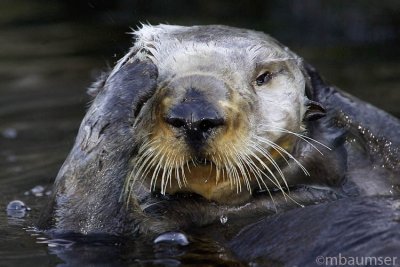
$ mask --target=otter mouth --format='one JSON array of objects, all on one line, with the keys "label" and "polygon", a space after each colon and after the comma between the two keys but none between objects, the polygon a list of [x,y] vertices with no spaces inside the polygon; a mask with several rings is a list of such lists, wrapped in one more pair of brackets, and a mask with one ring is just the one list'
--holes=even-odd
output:
[{"label": "otter mouth", "polygon": [[[212,201],[229,203],[233,201],[238,202],[251,197],[257,189],[269,191],[280,191],[286,195],[284,187],[289,187],[282,170],[288,162],[279,158],[285,155],[278,150],[278,154],[274,153],[273,148],[259,148],[256,152],[243,149],[244,152],[227,144],[222,145],[216,149],[211,146],[207,146],[208,151],[193,151],[184,141],[171,143],[173,139],[159,138],[148,138],[141,146],[137,154],[132,160],[133,168],[127,178],[125,188],[134,188],[135,180],[151,191],[171,195],[183,192],[191,192],[201,195],[207,199]],[[277,145],[284,151],[283,145]]]},{"label": "otter mouth", "polygon": [[213,161],[208,159],[204,157],[196,157],[193,159],[193,163],[196,165],[203,166],[208,166],[212,164],[216,164]]}]

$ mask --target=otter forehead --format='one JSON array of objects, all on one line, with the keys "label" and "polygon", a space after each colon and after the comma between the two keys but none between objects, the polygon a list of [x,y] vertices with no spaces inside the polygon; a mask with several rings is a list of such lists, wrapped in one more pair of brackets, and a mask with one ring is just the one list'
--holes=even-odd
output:
[{"label": "otter forehead", "polygon": [[298,59],[293,53],[282,46],[274,39],[263,33],[255,31],[224,26],[216,25],[187,27],[170,25],[161,25],[155,26],[143,25],[143,27],[132,33],[136,36],[136,41],[130,52],[123,61],[134,58],[149,58],[157,65],[159,73],[160,80],[179,74],[180,75],[209,72],[225,74],[230,73],[240,73],[242,78],[252,74],[257,65],[266,63],[269,61],[284,61],[288,59]]},{"label": "otter forehead", "polygon": [[281,47],[274,39],[264,33],[250,30],[218,25],[194,26],[190,27],[170,25],[151,26],[145,25],[140,29],[134,32],[138,39],[147,42],[152,42],[158,40],[163,42],[168,41],[180,42],[184,44],[188,42],[196,44],[197,43],[214,43],[221,47],[230,48],[245,48],[249,46],[254,46],[255,43],[267,43],[272,48],[273,44],[278,47]]},{"label": "otter forehead", "polygon": [[[226,103],[225,99],[218,99],[226,106],[238,109],[245,108],[240,103],[245,97],[255,111],[248,115],[248,120],[256,120],[263,125],[274,125],[278,127],[289,127],[291,131],[298,128],[305,110],[304,106],[305,82],[302,72],[302,59],[271,37],[261,32],[219,25],[197,26],[190,27],[171,25],[144,25],[133,33],[136,38],[135,43],[128,54],[119,62],[121,67],[126,61],[145,60],[151,60],[158,68],[158,88],[168,88],[170,92],[179,93],[180,98],[175,96],[174,101],[179,101],[185,98],[186,91],[192,88],[207,91],[207,95],[219,88],[224,94],[229,91],[241,96],[233,103]],[[273,78],[267,86],[256,87],[255,79],[264,73],[272,73]],[[207,86],[211,80],[218,80],[226,85],[225,89],[220,86]],[[199,79],[193,77],[204,77]]]}]

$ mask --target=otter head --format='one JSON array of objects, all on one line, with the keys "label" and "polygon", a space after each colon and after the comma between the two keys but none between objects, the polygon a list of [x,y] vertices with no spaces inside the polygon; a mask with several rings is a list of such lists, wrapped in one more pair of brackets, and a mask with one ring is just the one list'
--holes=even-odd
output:
[{"label": "otter head", "polygon": [[188,27],[161,25],[157,26],[144,26],[134,33],[138,39],[132,49],[117,65],[114,72],[126,64],[138,60],[151,60],[158,69],[157,90],[138,112],[135,127],[139,146],[138,152],[132,159],[132,170],[127,179],[127,187],[135,189],[142,187],[163,193],[194,192],[210,200],[233,203],[247,199],[255,188],[263,190],[280,189],[289,185],[282,170],[287,162],[293,161],[302,168],[300,163],[290,154],[302,129],[303,122],[309,102],[305,95],[306,82],[302,70],[300,58],[266,34],[222,26],[202,26]]}]

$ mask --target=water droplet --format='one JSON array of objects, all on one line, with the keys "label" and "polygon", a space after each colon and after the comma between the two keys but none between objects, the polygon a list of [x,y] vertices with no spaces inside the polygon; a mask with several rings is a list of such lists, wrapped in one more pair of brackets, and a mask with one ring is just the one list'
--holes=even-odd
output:
[{"label": "water droplet", "polygon": [[400,185],[396,184],[393,184],[391,187],[391,192],[392,190],[394,194],[398,195],[400,192]]},{"label": "water droplet", "polygon": [[45,240],[41,239],[37,238],[37,239],[36,243],[41,244],[47,244],[48,247],[53,247],[51,248],[59,247],[68,248],[72,246],[75,242],[70,240],[62,239],[49,239],[51,240],[43,239]]},{"label": "water droplet", "polygon": [[184,246],[188,245],[189,243],[188,239],[185,234],[178,232],[166,232],[168,233],[164,233],[158,236],[154,241],[155,244],[164,242],[169,243],[174,243],[179,245]]},{"label": "water droplet", "polygon": [[43,186],[39,185],[36,186],[29,191],[34,195],[34,196],[39,197],[43,196],[45,188]]},{"label": "water droplet", "polygon": [[6,129],[2,131],[3,138],[4,137],[8,139],[15,139],[17,137],[18,133],[16,129],[12,128],[6,128]]},{"label": "water droplet", "polygon": [[7,210],[26,210],[26,206],[25,203],[19,200],[13,200],[15,201],[11,201],[7,206]]},{"label": "water droplet", "polygon": [[221,225],[222,223],[223,225],[227,223],[228,219],[229,218],[225,215],[221,215],[220,218]]},{"label": "water droplet", "polygon": [[26,211],[30,211],[31,209],[25,205],[25,203],[19,200],[16,200],[12,201],[8,204],[6,209],[7,211],[7,215],[11,217],[19,218],[23,218],[26,214]]}]

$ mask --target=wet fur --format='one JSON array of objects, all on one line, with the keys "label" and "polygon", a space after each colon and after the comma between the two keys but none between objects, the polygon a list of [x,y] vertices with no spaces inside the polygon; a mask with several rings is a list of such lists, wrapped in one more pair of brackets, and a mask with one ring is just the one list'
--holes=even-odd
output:
[{"label": "wet fur", "polygon": [[[41,229],[54,229],[59,232],[100,233],[131,236],[146,235],[150,238],[162,232],[176,230],[190,232],[193,227],[202,227],[219,222],[220,216],[227,216],[234,222],[236,217],[241,223],[232,228],[232,241],[229,246],[242,258],[270,257],[279,260],[286,250],[280,244],[288,242],[295,247],[301,246],[290,238],[297,229],[307,228],[302,218],[325,216],[327,220],[336,218],[348,201],[353,208],[360,209],[360,219],[370,214],[369,202],[381,207],[396,201],[384,198],[345,200],[349,197],[355,197],[399,194],[392,188],[397,182],[399,167],[400,124],[397,119],[325,83],[313,68],[300,60],[305,86],[305,93],[308,99],[318,103],[308,120],[302,122],[307,131],[303,134],[329,147],[329,150],[303,138],[297,137],[291,153],[307,171],[307,176],[298,163],[282,170],[290,182],[290,188],[282,188],[285,194],[278,190],[273,190],[269,196],[266,192],[253,191],[249,200],[236,203],[213,203],[192,192],[164,195],[151,192],[151,187],[126,185],[127,178],[131,175],[137,155],[146,151],[144,143],[149,133],[138,129],[149,121],[137,119],[151,111],[152,104],[158,101],[157,97],[151,98],[159,87],[160,73],[156,63],[163,58],[154,51],[142,51],[145,44],[138,42],[111,72],[103,75],[90,91],[96,98],[83,120],[74,146],[57,177],[49,206],[43,214],[40,223]],[[280,226],[292,221],[293,217],[299,219],[293,221],[294,226],[283,229],[270,228],[285,232],[278,241],[276,249],[256,250],[251,254],[254,237],[262,244],[274,242],[267,238],[270,225]],[[218,36],[218,31],[231,31],[240,35],[261,35],[258,33],[217,26],[206,28]],[[336,198],[344,198],[337,204],[326,204],[333,212],[323,213],[323,206],[311,207],[304,211],[298,205],[306,206],[323,202],[336,202]],[[370,230],[364,225],[357,234],[361,236]],[[202,28],[194,28],[193,35],[189,35],[187,39],[194,38]],[[155,61],[147,59],[142,53],[151,53]],[[278,47],[278,43],[268,36],[267,41]],[[377,221],[391,220],[387,217],[374,217]],[[325,223],[313,221],[317,227],[324,227]],[[233,237],[244,225],[248,225],[239,235]],[[317,146],[323,152],[323,156],[313,147]],[[308,240],[310,248],[316,240]],[[168,76],[168,72],[162,72],[161,77]],[[266,234],[255,236],[254,231]],[[319,114],[326,109],[325,117]],[[268,217],[277,212],[282,214]],[[296,209],[290,213],[284,211]],[[211,37],[204,36],[204,41]],[[262,221],[255,223],[260,217]]]}]

